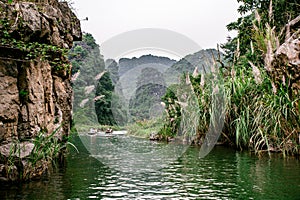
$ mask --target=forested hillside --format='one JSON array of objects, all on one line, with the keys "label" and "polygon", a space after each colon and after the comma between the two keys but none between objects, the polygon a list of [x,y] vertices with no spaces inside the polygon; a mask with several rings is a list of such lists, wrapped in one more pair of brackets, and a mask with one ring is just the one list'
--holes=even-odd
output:
[{"label": "forested hillside", "polygon": [[72,64],[73,87],[74,93],[74,99],[73,104],[74,110],[74,120],[77,125],[93,125],[98,123],[102,125],[112,125],[115,123],[112,116],[111,105],[112,94],[114,87],[109,72],[105,71],[105,65],[103,57],[100,53],[99,46],[91,34],[85,33],[83,36],[83,40],[75,43],[69,54],[69,59]]}]

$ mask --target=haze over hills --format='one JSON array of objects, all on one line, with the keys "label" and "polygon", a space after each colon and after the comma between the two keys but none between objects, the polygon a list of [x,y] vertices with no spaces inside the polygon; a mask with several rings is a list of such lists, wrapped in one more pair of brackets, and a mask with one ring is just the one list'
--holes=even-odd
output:
[{"label": "haze over hills", "polygon": [[118,104],[121,104],[130,110],[130,116],[134,119],[142,119],[151,117],[147,113],[152,106],[152,104],[160,103],[161,95],[163,97],[166,86],[164,79],[164,74],[166,70],[176,63],[176,60],[168,59],[170,58],[151,55],[144,55],[138,58],[135,57],[130,59],[128,58],[121,58],[118,63],[115,61],[110,59],[106,61],[106,69],[111,73],[111,78],[115,85],[115,91],[120,98],[123,102]]},{"label": "haze over hills", "polygon": [[204,49],[206,50],[201,50],[193,54],[188,55],[183,58],[171,66],[169,70],[173,70],[181,74],[182,73],[186,72],[193,73],[193,72],[197,66],[199,72],[208,72],[213,65],[214,67],[214,60],[222,60],[223,56],[223,54],[215,49]]},{"label": "haze over hills", "polygon": [[178,61],[166,57],[162,57],[149,54],[150,55],[144,55],[138,58],[134,57],[130,59],[131,58],[121,58],[118,62],[109,58],[106,62],[106,69],[110,72],[111,78],[114,84],[119,83],[118,87],[114,88],[122,90],[122,93],[127,95],[127,103],[134,93],[137,88],[141,87],[141,85],[137,85],[138,77],[140,80],[142,75],[147,80],[152,80],[153,85],[157,79],[149,77],[145,74],[141,72],[146,69],[152,69],[157,71],[162,74],[161,78],[162,78],[166,86],[177,83],[182,74],[188,72],[191,74],[195,69],[197,67],[199,73],[205,72],[209,72],[211,68],[214,64],[216,60],[222,60],[223,54],[215,49],[208,49],[206,50],[201,50],[193,54],[188,55]]},{"label": "haze over hills", "polygon": [[167,70],[166,74],[172,74],[171,71],[175,72],[177,75],[186,72],[193,73],[193,72],[197,66],[199,72],[209,72],[211,67],[218,60],[222,60],[223,54],[215,49],[205,49],[186,56],[178,61],[171,59],[167,57],[162,57],[149,54],[150,55],[144,55],[140,57],[136,58],[137,57],[129,58],[121,58],[117,63],[115,60],[109,59],[106,62],[106,67],[113,77],[111,78],[115,81],[117,80],[116,75],[117,70],[119,77],[123,76],[126,73],[133,69],[138,70],[134,68],[141,67],[143,68],[148,67],[154,67],[156,68],[162,66],[161,72],[163,73]]},{"label": "haze over hills", "polygon": [[130,59],[131,58],[121,58],[119,61],[119,75],[121,76],[128,71],[136,67],[144,65],[149,65],[151,64],[168,66],[168,67],[176,63],[176,60],[175,60],[165,57],[155,56],[150,54],[148,55],[144,55],[138,58],[134,57]]},{"label": "haze over hills", "polygon": [[[75,94],[74,104],[76,108],[75,115],[86,116],[85,120],[81,117],[81,121],[86,124],[89,121],[97,121],[102,124],[125,124],[128,120],[137,120],[150,119],[153,115],[148,112],[155,110],[153,113],[158,112],[161,99],[165,94],[166,90],[170,85],[178,83],[184,72],[194,73],[193,72],[197,66],[199,73],[203,71],[210,72],[210,67],[214,65],[214,61],[222,57],[216,49],[201,50],[193,54],[190,54],[178,61],[166,57],[151,55],[144,55],[140,57],[126,58],[121,58],[118,62],[111,59],[106,60],[104,65],[103,57],[100,54],[98,46],[90,33],[84,36],[84,41],[75,43],[69,56],[73,65],[72,74],[78,74],[79,76],[75,82],[73,87]],[[96,109],[95,116],[87,113],[94,113],[92,109]],[[94,77],[102,75],[98,81]],[[90,100],[97,98],[94,102]]]},{"label": "haze over hills", "polygon": [[193,54],[188,55],[180,60],[179,61],[173,60],[169,58],[152,55],[144,55],[138,58],[135,57],[131,58],[121,58],[118,63],[114,60],[110,59],[105,62],[107,71],[111,74],[111,79],[115,86],[114,90],[117,95],[122,102],[117,103],[123,105],[128,112],[129,118],[135,121],[136,120],[150,119],[152,117],[149,112],[154,109],[157,110],[157,106],[160,105],[161,99],[165,94],[167,88],[173,84],[177,84],[184,73],[189,72],[191,75],[197,66],[199,73],[204,72],[209,72],[211,67],[214,66],[215,61],[222,57],[216,49],[209,49],[207,50],[201,50]]}]

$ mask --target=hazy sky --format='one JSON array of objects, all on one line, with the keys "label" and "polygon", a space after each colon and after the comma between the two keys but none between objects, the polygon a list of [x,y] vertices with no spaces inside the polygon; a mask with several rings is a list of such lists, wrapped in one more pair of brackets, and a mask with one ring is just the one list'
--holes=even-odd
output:
[{"label": "hazy sky", "polygon": [[80,19],[89,18],[89,20],[81,22],[83,31],[92,33],[99,44],[103,43],[112,37],[127,31],[144,28],[162,28],[177,32],[184,35],[193,40],[203,48],[216,48],[217,44],[224,43],[228,35],[234,35],[234,33],[229,33],[226,28],[227,23],[234,21],[238,18],[237,8],[238,4],[236,0],[73,0],[76,13]]}]

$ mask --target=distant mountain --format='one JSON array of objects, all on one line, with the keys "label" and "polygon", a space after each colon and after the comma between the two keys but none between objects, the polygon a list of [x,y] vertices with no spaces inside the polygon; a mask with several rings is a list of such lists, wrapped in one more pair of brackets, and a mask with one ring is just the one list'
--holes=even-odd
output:
[{"label": "distant mountain", "polygon": [[121,76],[123,75],[130,70],[142,65],[161,65],[169,67],[176,63],[176,60],[173,60],[169,58],[165,57],[155,56],[150,54],[148,55],[144,55],[138,58],[135,57],[130,59],[128,58],[121,58],[119,61],[119,76]]},{"label": "distant mountain", "polygon": [[185,72],[193,73],[196,67],[198,68],[198,73],[211,71],[211,67],[215,66],[215,62],[224,56],[215,49],[207,49],[188,55],[177,62],[176,61],[166,57],[162,57],[151,55],[144,55],[138,58],[122,58],[117,62],[111,59],[106,61],[106,70],[110,73],[113,84],[114,84],[115,94],[118,98],[113,103],[113,107],[122,107],[118,110],[126,110],[128,116],[127,120],[132,121],[147,119],[151,119],[158,111],[161,100],[169,86],[173,84],[177,84],[180,79]]},{"label": "distant mountain", "polygon": [[[140,68],[146,68],[150,67],[157,68],[161,68],[160,72],[165,73],[165,77],[171,76],[173,74],[180,75],[186,72],[193,73],[197,66],[199,73],[204,72],[209,72],[212,66],[214,66],[215,61],[222,60],[223,54],[215,49],[205,49],[192,54],[190,54],[178,61],[165,57],[155,56],[150,54],[148,55],[144,55],[138,58],[134,57],[135,58],[121,58],[118,63],[114,60],[110,59],[106,61],[106,69],[111,73],[113,82],[120,80],[118,79],[131,70]],[[118,74],[119,78],[117,76],[117,70]],[[135,73],[134,71],[130,73]]]},{"label": "distant mountain", "polygon": [[171,66],[168,71],[175,71],[180,74],[187,72],[192,73],[195,69],[197,67],[199,72],[203,71],[204,72],[208,72],[214,64],[214,60],[218,60],[223,58],[223,54],[215,49],[207,49],[205,50],[201,50],[193,54],[188,55],[183,58]]},{"label": "distant mountain", "polygon": [[[105,61],[105,69],[110,73],[111,79],[115,87],[115,97],[119,96],[113,100],[113,107],[117,107],[121,106],[120,110],[126,110],[130,120],[137,120],[150,119],[153,114],[148,112],[153,112],[153,105],[160,105],[161,97],[165,94],[166,86],[164,79],[164,74],[167,69],[177,62],[176,61],[166,57],[162,57],[151,55],[144,55],[138,58],[122,58],[117,62],[111,59]],[[116,121],[121,122],[127,117],[122,117],[122,119],[116,119]],[[115,114],[115,116],[119,116],[119,114]]]},{"label": "distant mountain", "polygon": [[113,59],[109,59],[105,61],[105,67],[110,74],[111,79],[114,85],[119,81],[119,67],[118,63],[114,60]]},{"label": "distant mountain", "polygon": [[159,116],[156,108],[160,105],[162,96],[164,96],[167,88],[164,79],[163,74],[158,70],[151,68],[144,68],[141,72],[137,79],[137,88],[134,94],[131,98],[129,102],[129,112],[133,121],[137,120],[150,119],[155,116]]}]

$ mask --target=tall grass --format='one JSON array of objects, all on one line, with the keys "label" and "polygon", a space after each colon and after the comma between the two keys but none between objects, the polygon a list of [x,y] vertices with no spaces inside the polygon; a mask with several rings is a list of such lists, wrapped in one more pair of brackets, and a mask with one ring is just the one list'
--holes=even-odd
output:
[{"label": "tall grass", "polygon": [[137,121],[134,123],[129,124],[125,127],[128,132],[128,134],[138,137],[145,138],[150,138],[150,135],[158,133],[158,132],[163,125],[163,120],[160,118],[153,118],[155,119]]},{"label": "tall grass", "polygon": [[257,153],[266,152],[277,152],[281,151],[284,155],[289,154],[299,154],[299,145],[298,134],[300,133],[299,108],[296,107],[296,102],[299,102],[299,97],[291,97],[289,94],[289,88],[282,86],[277,89],[277,93],[274,93],[272,86],[272,82],[270,78],[266,73],[262,73],[262,84],[257,84],[253,75],[249,73],[245,73],[243,78],[234,77],[232,82],[226,81],[228,88],[226,89],[235,88],[228,93],[228,102],[230,102],[227,113],[228,134],[232,137],[235,135],[235,144],[240,148],[249,148]]},{"label": "tall grass", "polygon": [[[26,180],[37,177],[46,172],[49,167],[55,165],[58,160],[56,160],[62,156],[64,151],[67,147],[68,144],[78,152],[77,148],[73,144],[68,141],[62,141],[61,135],[59,137],[58,131],[61,127],[49,134],[45,131],[40,131],[36,137],[32,139],[25,141],[34,145],[32,149],[21,149],[28,147],[23,146],[22,142],[17,139],[13,140],[10,146],[9,155],[0,159],[4,161],[5,167],[5,171],[8,180],[17,180],[21,181]],[[21,157],[21,152],[28,151],[28,155]]]},{"label": "tall grass", "polygon": [[[281,152],[285,155],[290,154],[300,154],[299,133],[300,133],[299,106],[299,96],[291,95],[288,87],[281,85],[275,94],[272,87],[272,80],[264,69],[257,67],[260,73],[260,81],[258,82],[252,69],[236,65],[226,71],[236,71],[232,77],[222,69],[220,73],[224,75],[224,101],[226,106],[225,121],[221,141],[229,144],[233,144],[240,149],[250,149],[257,153],[268,152]],[[212,94],[215,83],[212,78],[213,74],[204,74],[194,78],[190,77],[194,92],[198,99],[199,109],[197,113],[198,119],[197,134],[194,139],[196,143],[202,144],[211,124],[211,120],[216,118],[215,111],[218,107],[214,107]],[[169,99],[169,108],[177,106],[176,101]],[[201,76],[205,76],[206,83],[201,85]],[[171,121],[172,115],[171,109],[168,110],[170,116],[167,120]],[[189,116],[193,118],[196,116]],[[179,127],[177,125],[177,132]],[[169,123],[169,126],[173,125]]]}]

